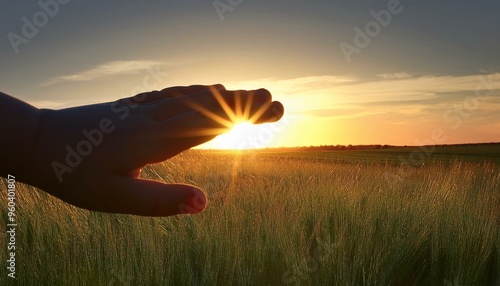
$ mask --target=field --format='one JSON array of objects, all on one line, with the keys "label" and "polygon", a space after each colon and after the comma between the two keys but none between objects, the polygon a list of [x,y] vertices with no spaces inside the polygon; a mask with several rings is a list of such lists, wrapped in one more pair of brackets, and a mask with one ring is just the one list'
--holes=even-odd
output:
[{"label": "field", "polygon": [[[142,176],[157,180],[194,184],[204,189],[209,195],[209,207],[201,215],[153,218],[95,213],[70,206],[29,186],[18,184],[18,223],[16,281],[8,278],[3,265],[0,285],[330,285],[500,285],[500,153],[498,145],[464,147],[439,147],[430,151],[419,148],[337,151],[308,151],[273,150],[236,152],[192,150],[160,164],[146,168]],[[2,218],[6,219],[5,186],[2,179]],[[8,258],[3,250],[0,258],[3,264]],[[0,227],[4,236],[6,223],[2,223]]]}]

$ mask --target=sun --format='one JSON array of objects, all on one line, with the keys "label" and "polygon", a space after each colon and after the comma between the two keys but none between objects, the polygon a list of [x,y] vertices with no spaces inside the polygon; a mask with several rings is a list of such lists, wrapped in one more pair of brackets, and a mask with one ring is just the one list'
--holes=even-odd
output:
[{"label": "sun", "polygon": [[267,111],[270,107],[272,103],[262,104],[257,109],[253,105],[254,94],[250,94],[246,100],[242,100],[239,96],[235,96],[234,103],[230,104],[224,99],[220,92],[214,88],[212,94],[219,104],[222,110],[225,114],[219,114],[205,107],[194,102],[189,102],[190,107],[224,127],[221,128],[210,128],[197,130],[190,136],[204,136],[221,134],[214,139],[202,145],[202,147],[216,149],[228,149],[235,150],[265,148],[271,142],[274,135],[272,131],[266,129],[262,126],[269,124],[256,124]]},{"label": "sun", "polygon": [[262,128],[261,125],[256,125],[246,121],[242,122],[235,123],[229,132],[224,134],[220,135],[213,140],[210,145],[217,149],[229,149],[233,150],[254,149],[259,147],[252,143],[256,135],[260,130]]}]

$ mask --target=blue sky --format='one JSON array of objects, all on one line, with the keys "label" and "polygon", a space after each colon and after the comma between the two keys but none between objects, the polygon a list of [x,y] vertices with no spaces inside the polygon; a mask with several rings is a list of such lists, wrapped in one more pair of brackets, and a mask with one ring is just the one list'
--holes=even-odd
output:
[{"label": "blue sky", "polygon": [[[179,85],[222,83],[229,88],[268,87],[277,99],[284,102],[290,124],[271,145],[362,144],[413,144],[431,139],[433,131],[440,128],[447,135],[444,143],[500,141],[500,74],[500,32],[499,1],[252,1],[76,1],[60,4],[54,0],[35,2],[0,1],[0,85],[2,91],[25,100],[39,107],[59,108],[112,100],[143,90]],[[368,44],[351,55],[349,63],[339,45],[345,43],[355,47],[356,26],[366,34],[366,25],[375,20],[373,14],[388,10],[388,6],[397,4],[399,13],[390,13],[390,22],[371,33]],[[57,3],[58,8],[30,39],[23,34],[23,16],[31,23],[44,21],[41,3]],[[13,47],[12,34],[25,38],[27,42]],[[230,7],[223,13],[215,7]]]}]

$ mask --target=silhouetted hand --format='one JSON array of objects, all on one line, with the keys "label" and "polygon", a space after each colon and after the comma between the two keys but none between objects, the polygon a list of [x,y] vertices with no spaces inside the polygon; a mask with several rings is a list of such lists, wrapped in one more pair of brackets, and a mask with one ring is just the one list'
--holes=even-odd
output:
[{"label": "silhouetted hand", "polygon": [[[32,144],[21,144],[26,150],[25,155],[18,153],[22,158],[11,158],[3,153],[7,160],[27,160],[22,164],[13,164],[14,171],[19,172],[25,181],[73,205],[95,211],[153,216],[166,216],[184,213],[198,214],[206,207],[207,201],[205,193],[197,187],[180,184],[167,184],[138,178],[142,167],[146,165],[163,161],[193,147],[208,141],[229,130],[236,117],[248,119],[255,123],[273,122],[280,119],[284,111],[280,102],[272,102],[270,93],[264,89],[252,91],[227,91],[222,85],[175,87],[139,94],[133,97],[112,102],[58,110],[36,110],[36,118],[28,122],[28,126],[37,124],[38,135],[33,137]],[[1,174],[5,175],[8,168],[3,166]]]}]

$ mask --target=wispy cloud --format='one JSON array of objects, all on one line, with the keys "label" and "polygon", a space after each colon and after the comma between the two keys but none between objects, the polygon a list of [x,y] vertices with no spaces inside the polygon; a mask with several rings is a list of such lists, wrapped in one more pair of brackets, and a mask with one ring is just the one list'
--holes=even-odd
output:
[{"label": "wispy cloud", "polygon": [[53,85],[58,83],[65,82],[86,81],[95,80],[104,77],[116,75],[127,74],[135,74],[140,72],[149,67],[157,65],[163,65],[164,63],[160,62],[145,60],[133,60],[131,61],[113,61],[107,62],[86,70],[77,73],[66,75],[54,77],[47,80],[41,83],[40,86],[45,87]]},{"label": "wispy cloud", "polygon": [[412,77],[409,73],[403,72],[399,72],[401,73],[397,73],[381,74],[377,76],[386,79],[403,79]]},{"label": "wispy cloud", "polygon": [[268,78],[249,81],[243,81],[229,84],[228,88],[238,89],[239,88],[245,89],[265,87],[271,87],[279,92],[286,92],[287,95],[299,94],[307,91],[314,90],[329,89],[335,86],[358,82],[358,79],[353,77],[325,75],[323,76],[312,76],[289,79],[284,79]]},{"label": "wispy cloud", "polygon": [[[308,105],[318,105],[318,108],[325,108],[325,104],[354,104],[370,102],[408,101],[437,99],[441,93],[476,92],[484,93],[495,90],[500,91],[500,73],[459,76],[436,76],[432,75],[415,77],[405,73],[398,76],[387,76],[374,80],[365,80],[345,77],[327,76],[320,76],[281,80],[268,79],[238,83],[237,87],[268,87],[276,95],[291,98],[299,97]],[[320,103],[314,100],[322,98]]]},{"label": "wispy cloud", "polygon": [[[264,87],[269,88],[277,100],[282,101],[287,108],[287,113],[296,115],[329,118],[359,118],[379,115],[386,116],[427,120],[431,115],[442,117],[442,111],[464,103],[465,99],[476,94],[486,96],[482,98],[485,104],[481,104],[475,114],[485,112],[491,115],[493,107],[498,108],[498,95],[500,95],[500,73],[486,74],[478,74],[463,76],[437,76],[433,75],[419,76],[413,76],[407,73],[391,74],[379,75],[368,80],[349,77],[325,76],[316,76],[281,80],[267,79],[236,83],[234,87],[246,89]],[[233,89],[233,84],[227,86]]]}]

